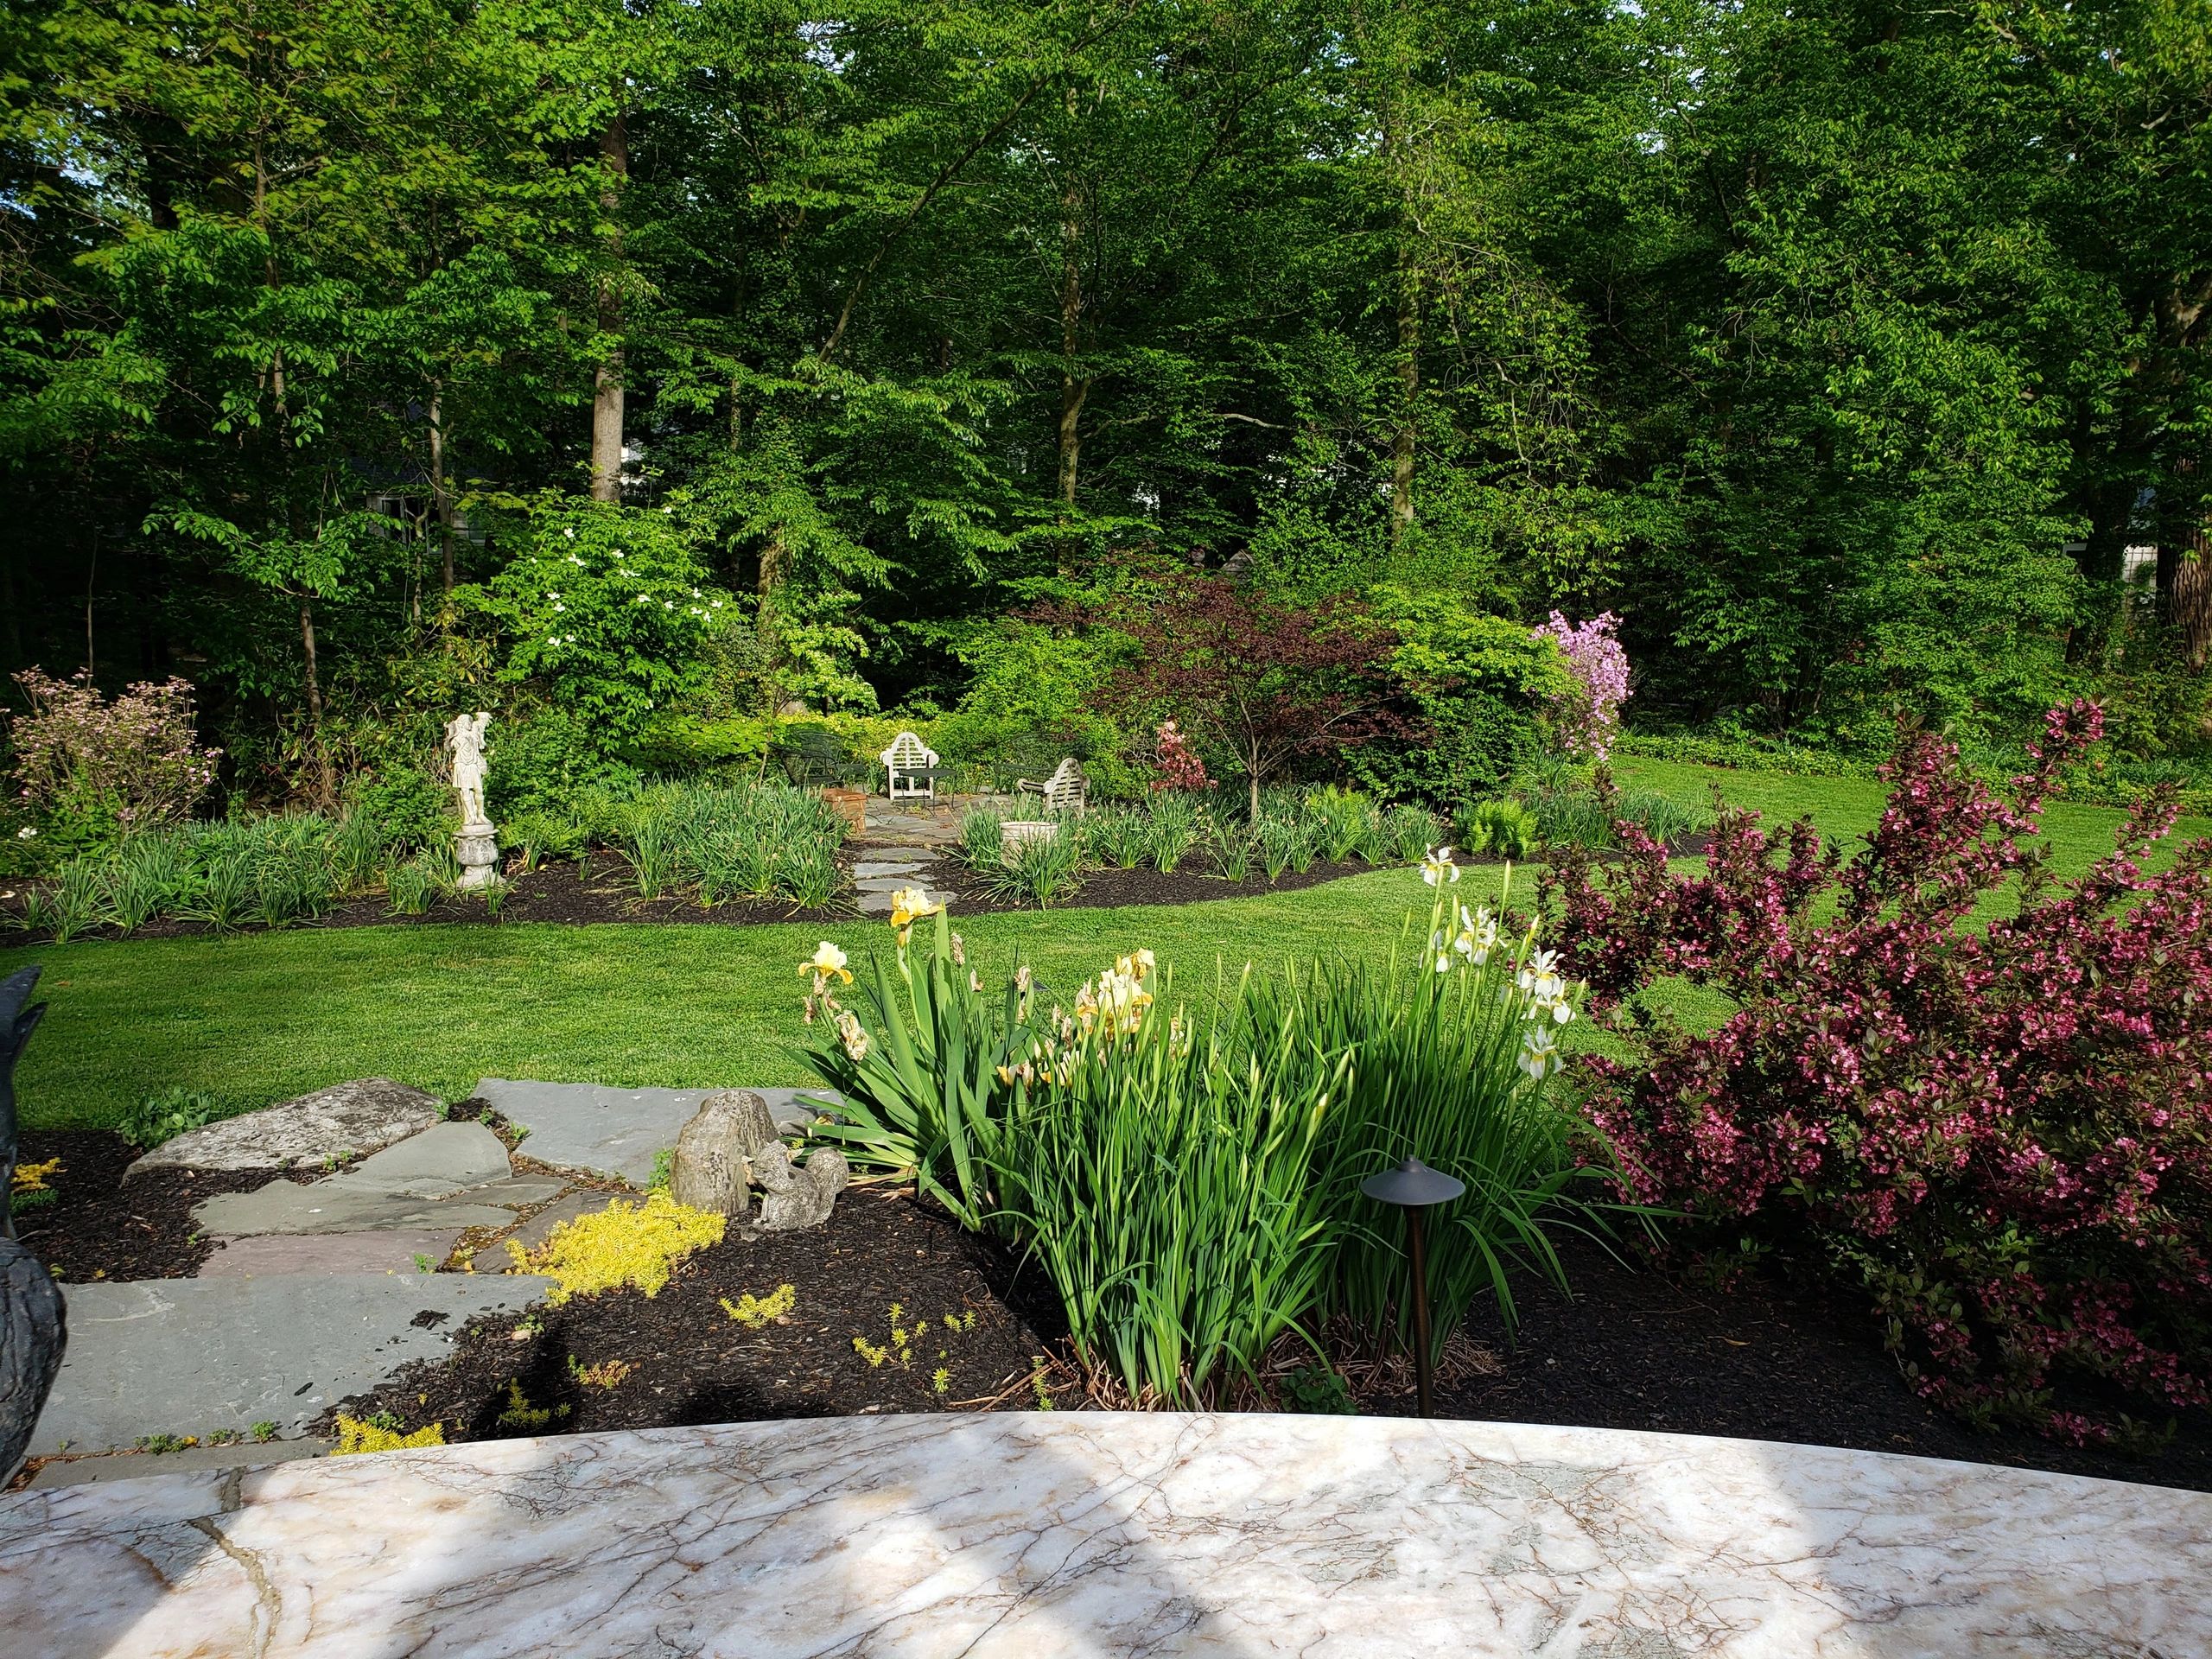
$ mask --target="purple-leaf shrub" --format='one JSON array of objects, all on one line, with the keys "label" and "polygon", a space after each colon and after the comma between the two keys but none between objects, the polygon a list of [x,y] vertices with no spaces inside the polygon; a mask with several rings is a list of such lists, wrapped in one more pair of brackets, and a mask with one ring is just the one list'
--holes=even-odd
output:
[{"label": "purple-leaf shrub", "polygon": [[222,750],[200,747],[195,735],[194,688],[182,678],[134,683],[111,699],[103,696],[85,671],[65,681],[29,668],[14,676],[30,702],[29,712],[14,717],[9,734],[22,800],[35,811],[51,815],[105,807],[126,830],[185,818],[213,781]]},{"label": "purple-leaf shrub", "polygon": [[[1821,853],[1808,823],[1763,832],[1754,813],[1724,811],[1701,877],[1669,874],[1663,849],[1624,823],[1624,862],[1564,865],[1552,880],[1577,965],[1603,1008],[1660,975],[1680,974],[1732,993],[1738,1011],[1710,1033],[1653,1030],[1648,1070],[1592,1059],[1589,1112],[1619,1147],[1635,1197],[1814,1241],[1871,1290],[1895,1351],[1922,1394],[1978,1421],[2013,1421],[2082,1442],[2130,1429],[2129,1413],[2205,1405],[2212,1387],[2212,841],[2189,845],[2163,874],[2145,874],[2144,859],[2177,818],[2171,791],[2146,798],[2126,819],[2112,853],[2073,882],[2052,879],[2030,840],[2054,780],[2100,734],[2100,710],[2079,702],[2050,714],[2033,768],[2000,795],[1965,772],[1951,744],[1914,735],[1884,771],[1892,793],[1866,848],[1847,862]],[[2017,882],[2018,913],[1975,918],[1980,900]]]},{"label": "purple-leaf shrub", "polygon": [[1610,611],[1576,626],[1554,609],[1548,623],[1534,630],[1535,637],[1554,639],[1578,682],[1575,692],[1557,701],[1550,709],[1554,726],[1568,752],[1602,762],[1608,759],[1618,728],[1619,706],[1630,696],[1628,658],[1614,634],[1620,619]]}]

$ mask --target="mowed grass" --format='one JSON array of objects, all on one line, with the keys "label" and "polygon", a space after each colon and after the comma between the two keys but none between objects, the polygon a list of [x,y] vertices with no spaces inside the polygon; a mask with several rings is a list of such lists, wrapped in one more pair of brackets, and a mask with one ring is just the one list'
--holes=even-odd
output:
[{"label": "mowed grass", "polygon": [[[805,1084],[798,964],[827,935],[855,958],[892,949],[890,931],[880,920],[821,926],[469,925],[289,930],[228,937],[86,942],[0,954],[0,972],[40,961],[49,1011],[17,1072],[22,1114],[28,1127],[103,1128],[135,1101],[172,1084],[211,1092],[236,1110],[269,1103],[351,1077],[382,1074],[458,1101],[484,1076],[669,1086]],[[988,983],[1001,984],[1019,950],[1054,994],[1065,996],[1121,952],[1147,945],[1175,969],[1183,996],[1210,995],[1217,969],[1339,951],[1387,953],[1412,909],[1426,917],[1430,894],[1414,870],[1395,868],[1287,893],[1183,906],[954,918]],[[1495,895],[1500,871],[1471,869],[1458,890],[1472,899]]]},{"label": "mowed grass", "polygon": [[[290,931],[217,938],[139,939],[0,952],[0,972],[41,961],[50,1012],[17,1073],[22,1116],[27,1127],[102,1128],[135,1101],[173,1084],[210,1092],[232,1109],[249,1109],[353,1077],[386,1075],[457,1101],[481,1075],[668,1086],[805,1084],[797,965],[826,932],[855,957],[889,949],[889,931],[879,921],[831,925],[449,925]],[[1431,896],[1413,869],[1378,871],[1299,892],[1171,907],[1065,911],[955,918],[988,981],[997,983],[1019,951],[1063,997],[1118,953],[1147,945],[1177,972],[1179,994],[1195,1001],[1210,995],[1218,971],[1342,953],[1382,956],[1398,941],[1409,912],[1425,918]],[[1792,778],[1637,759],[1621,766],[1624,780],[1703,805],[1711,785],[1777,823],[1808,810],[1824,833],[1853,842],[1877,822],[1884,792],[1870,780]],[[2119,810],[2059,803],[2045,820],[2058,869],[2075,873],[2110,848]],[[1669,983],[1645,995],[1702,1025],[1725,1014],[1724,998]],[[1501,870],[1471,868],[1456,893],[1471,903],[1496,899]],[[2212,831],[2200,818],[2185,823],[2174,841]],[[1535,871],[1516,872],[1516,893],[1532,895]]]},{"label": "mowed grass", "polygon": [[[1823,836],[1841,840],[1850,851],[1878,824],[1886,796],[1886,786],[1876,779],[1815,778],[1737,771],[1707,766],[1629,757],[1617,763],[1616,774],[1623,785],[1651,789],[1688,806],[1710,810],[1712,790],[1717,785],[1728,804],[1759,811],[1770,829],[1808,813]],[[2053,868],[2063,874],[2077,874],[2110,850],[2125,813],[2119,808],[2075,804],[2061,799],[2050,804],[2043,816],[2044,839],[2050,845]],[[2186,842],[2212,834],[2212,818],[2184,817],[2145,867],[2154,871],[2166,867]]]}]

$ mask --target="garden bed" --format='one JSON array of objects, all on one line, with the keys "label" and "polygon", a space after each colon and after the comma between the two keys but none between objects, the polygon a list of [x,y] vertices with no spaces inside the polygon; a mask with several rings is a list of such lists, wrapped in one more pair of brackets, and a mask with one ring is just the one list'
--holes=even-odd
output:
[{"label": "garden bed", "polygon": [[[992,1240],[969,1234],[905,1190],[863,1185],[849,1192],[823,1230],[732,1239],[695,1255],[655,1299],[627,1291],[479,1321],[461,1333],[449,1358],[416,1367],[346,1408],[356,1416],[387,1411],[411,1427],[438,1419],[454,1440],[526,1433],[897,1411],[1034,1408],[1038,1358],[1049,1360],[1044,1390],[1062,1409],[1085,1405],[1049,1285]],[[2191,1414],[2163,1452],[2145,1459],[2010,1432],[1983,1435],[1917,1399],[1907,1388],[1865,1311],[1824,1290],[1789,1287],[1774,1274],[1740,1274],[1723,1287],[1692,1275],[1632,1267],[1590,1243],[1568,1242],[1561,1250],[1575,1294],[1571,1300],[1533,1282],[1516,1288],[1522,1325],[1512,1341],[1486,1306],[1470,1318],[1461,1363],[1438,1391],[1440,1416],[1742,1437],[1959,1459],[2212,1491],[2212,1414]],[[154,1170],[124,1189],[120,1177],[135,1153],[111,1132],[28,1132],[24,1160],[64,1159],[63,1199],[17,1217],[24,1243],[70,1282],[192,1276],[213,1247],[194,1235],[190,1208],[211,1194],[253,1188],[282,1172]],[[1382,1375],[1352,1363],[1353,1397],[1362,1412],[1404,1415],[1414,1408],[1404,1366]],[[791,1311],[754,1331],[735,1323],[721,1305],[786,1285],[794,1287]],[[910,1363],[870,1364],[853,1338],[890,1351],[893,1304],[913,1337]],[[630,1368],[611,1389],[577,1376],[611,1360]],[[515,1419],[511,1382],[545,1424]],[[942,1322],[973,1312],[973,1327],[952,1332]]]},{"label": "garden bed", "polygon": [[19,1238],[64,1282],[193,1277],[218,1245],[200,1235],[190,1213],[203,1200],[219,1194],[251,1191],[281,1177],[307,1182],[326,1173],[320,1169],[287,1171],[274,1168],[189,1171],[170,1167],[156,1168],[125,1185],[122,1176],[139,1152],[120,1135],[107,1130],[26,1131],[21,1136],[19,1160],[25,1166],[60,1158],[62,1166],[50,1183],[60,1196],[51,1203],[18,1211],[15,1218]]},{"label": "garden bed", "polygon": [[[442,899],[420,915],[394,915],[381,898],[348,901],[321,916],[286,924],[287,931],[521,923],[582,925],[695,925],[734,926],[787,924],[849,925],[858,915],[849,899],[820,907],[798,908],[779,901],[728,900],[710,907],[682,894],[648,900],[639,897],[623,861],[612,854],[590,855],[577,864],[552,864],[515,876],[495,915],[477,898]],[[1187,904],[1299,890],[1365,872],[1374,867],[1351,861],[1315,864],[1305,872],[1286,872],[1273,883],[1260,876],[1233,883],[1190,866],[1166,874],[1149,869],[1093,871],[1087,875],[1079,892],[1054,908],[1090,908]],[[124,933],[111,926],[88,929],[78,938],[107,939],[197,937],[215,931],[205,924],[163,918]],[[988,913],[1033,908],[994,899],[975,877],[948,862],[942,868],[958,883],[958,912]],[[13,914],[0,917],[0,949],[29,948],[49,942],[50,935],[21,928]],[[270,931],[260,924],[245,923],[232,932]]]},{"label": "garden bed", "polygon": [[[939,1409],[1035,1408],[1041,1393],[1062,1410],[1087,1406],[1046,1282],[904,1191],[861,1187],[849,1193],[823,1231],[731,1240],[694,1256],[653,1300],[629,1291],[476,1322],[461,1334],[450,1358],[415,1367],[343,1408],[358,1416],[386,1412],[410,1428],[439,1419],[450,1440],[498,1439],[536,1433]],[[1471,1319],[1456,1382],[1439,1387],[1439,1416],[1692,1433],[1865,1449],[2212,1491],[2212,1424],[2197,1413],[2162,1453],[2146,1458],[2060,1444],[2016,1431],[1982,1435],[1915,1398],[1872,1334],[1865,1313],[1755,1274],[1722,1287],[1624,1263],[1593,1245],[1569,1243],[1563,1252],[1576,1293],[1572,1301],[1531,1283],[1518,1290],[1523,1325],[1511,1342],[1487,1308]],[[1415,1408],[1406,1368],[1380,1373],[1351,1363],[1353,1401],[1362,1413],[1405,1416]],[[792,1312],[755,1332],[732,1321],[721,1302],[768,1294],[793,1286]],[[869,1363],[853,1338],[887,1349],[894,1302],[904,1328],[930,1323],[909,1364]],[[613,1388],[588,1386],[577,1375],[614,1359],[631,1368]],[[974,1329],[949,1334],[942,1317],[973,1310]],[[514,1388],[529,1412],[553,1412],[544,1423],[515,1416]],[[940,1363],[950,1373],[942,1394],[932,1384]]]},{"label": "garden bed", "polygon": [[[458,1336],[449,1358],[411,1367],[372,1394],[337,1408],[358,1417],[386,1412],[411,1429],[436,1419],[451,1440],[753,1420],[1034,1405],[1033,1369],[1060,1347],[1057,1311],[1041,1279],[1017,1273],[1007,1254],[896,1189],[849,1188],[822,1230],[729,1238],[692,1256],[654,1298],[628,1289],[542,1306],[519,1323],[511,1314],[475,1320]],[[790,1310],[750,1327],[725,1309],[747,1295],[765,1300],[791,1285]],[[872,1364],[855,1339],[884,1357]],[[908,1338],[901,1363],[894,1327]]]}]

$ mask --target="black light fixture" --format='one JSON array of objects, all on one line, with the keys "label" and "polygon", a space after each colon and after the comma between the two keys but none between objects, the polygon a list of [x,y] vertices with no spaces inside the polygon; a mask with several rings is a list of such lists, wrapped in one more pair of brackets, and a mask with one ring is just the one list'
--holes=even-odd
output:
[{"label": "black light fixture", "polygon": [[1423,1417],[1433,1416],[1428,1308],[1421,1214],[1425,1209],[1458,1198],[1466,1191],[1463,1181],[1427,1166],[1416,1157],[1408,1156],[1402,1162],[1362,1182],[1362,1192],[1373,1200],[1402,1209],[1406,1214],[1411,1273],[1419,1409]]}]

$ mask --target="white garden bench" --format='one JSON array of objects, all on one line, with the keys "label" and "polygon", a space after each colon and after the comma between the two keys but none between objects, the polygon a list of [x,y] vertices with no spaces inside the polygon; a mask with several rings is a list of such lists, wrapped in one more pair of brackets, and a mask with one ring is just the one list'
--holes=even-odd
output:
[{"label": "white garden bench", "polygon": [[1035,792],[1041,795],[1045,810],[1049,813],[1082,815],[1087,804],[1087,781],[1077,760],[1072,757],[1064,759],[1049,779],[1041,782],[1018,779],[1016,791]]},{"label": "white garden bench", "polygon": [[934,804],[934,778],[940,757],[911,731],[901,731],[879,757],[887,772],[887,798],[895,801],[904,798],[926,798]]}]

